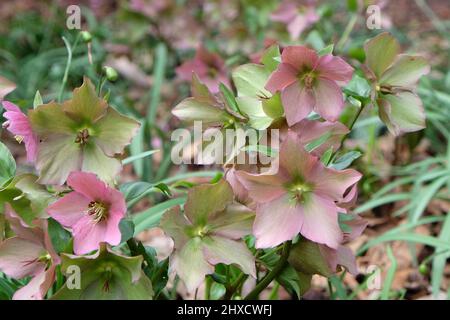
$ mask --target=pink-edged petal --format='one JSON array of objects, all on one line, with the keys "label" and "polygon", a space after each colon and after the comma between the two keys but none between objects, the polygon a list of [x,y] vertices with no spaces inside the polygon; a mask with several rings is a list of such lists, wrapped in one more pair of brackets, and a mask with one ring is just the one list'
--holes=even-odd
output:
[{"label": "pink-edged petal", "polygon": [[416,84],[420,78],[430,72],[430,66],[425,58],[419,56],[399,55],[396,59],[392,66],[387,69],[383,74],[380,80],[380,83],[387,84],[394,86],[410,87]]},{"label": "pink-edged petal", "polygon": [[314,192],[318,193],[323,196],[333,199],[335,201],[342,201],[346,190],[358,182],[361,178],[362,174],[355,170],[351,169],[340,170],[336,170],[331,168],[326,168],[322,166],[318,166],[311,173],[310,178],[314,185]]},{"label": "pink-edged petal", "polygon": [[290,177],[295,178],[302,178],[302,180],[309,180],[309,176],[311,171],[316,168],[318,163],[319,159],[306,151],[301,143],[300,138],[293,131],[288,131],[287,138],[283,142],[280,147],[280,167],[287,171]]},{"label": "pink-edged petal", "polygon": [[54,266],[45,271],[45,267],[43,267],[42,271],[38,273],[35,277],[33,277],[27,285],[16,291],[13,297],[13,300],[43,300],[47,292],[53,284],[55,279],[55,268]]},{"label": "pink-edged petal", "polygon": [[244,171],[237,171],[236,174],[239,180],[249,193],[249,197],[255,201],[259,203],[264,203],[270,201],[277,198],[286,192],[283,187],[284,183],[288,181],[286,176],[280,172],[276,174],[271,173],[251,174]]},{"label": "pink-edged petal", "polygon": [[314,242],[324,244],[334,249],[337,249],[343,239],[343,234],[338,223],[338,209],[334,202],[328,199],[322,197],[316,194],[310,194],[309,196],[302,205],[303,211],[303,223],[300,232],[304,237]]},{"label": "pink-edged petal", "polygon": [[297,81],[298,80],[297,76],[298,72],[295,68],[288,64],[284,63],[280,63],[277,69],[272,73],[265,86],[266,89],[272,93],[281,90]]},{"label": "pink-edged petal", "polygon": [[307,47],[303,46],[290,46],[285,48],[282,52],[281,59],[283,63],[289,64],[297,70],[301,70],[304,68],[313,69],[317,62],[319,57],[315,51]]},{"label": "pink-edged petal", "polygon": [[83,195],[77,192],[71,192],[49,206],[47,210],[50,216],[66,227],[73,227],[86,213],[89,204],[92,200],[87,198]]},{"label": "pink-edged petal", "polygon": [[256,248],[267,248],[274,247],[288,240],[292,240],[300,231],[302,229],[304,217],[303,208],[292,200],[287,193],[272,201],[257,206],[256,217],[253,229],[254,234],[256,238]]},{"label": "pink-edged petal", "polygon": [[350,81],[352,77],[353,73],[353,68],[346,62],[342,58],[328,54],[319,58],[317,65],[315,69],[321,76],[344,84]]},{"label": "pink-edged petal", "polygon": [[341,90],[335,81],[324,78],[319,78],[316,85],[314,89],[315,102],[316,102],[314,110],[326,120],[334,122],[337,120],[341,113],[344,106],[344,102]]},{"label": "pink-edged petal", "polygon": [[349,233],[344,233],[344,241],[351,241],[359,237],[363,232],[369,223],[364,219],[357,215],[353,215],[353,219],[349,221],[345,221],[344,223],[351,228],[351,232]]},{"label": "pink-edged petal", "polygon": [[204,245],[203,250],[205,258],[210,264],[215,265],[221,263],[229,265],[234,264],[238,266],[245,273],[250,275],[254,278],[256,278],[255,260],[252,254],[245,244],[246,243],[215,236],[203,238],[202,241]]},{"label": "pink-edged petal", "polygon": [[281,93],[281,98],[285,112],[287,122],[290,127],[307,117],[311,112],[316,102],[312,90],[307,89],[298,82],[295,82],[283,89]]},{"label": "pink-edged petal", "polygon": [[227,238],[236,240],[242,238],[247,235],[251,234],[254,217],[255,216],[254,212],[245,206],[238,203],[234,203],[229,205],[224,212],[213,219],[209,222],[212,226],[212,234]]},{"label": "pink-edged petal", "polygon": [[[106,242],[107,234],[107,224],[103,221],[95,224],[93,220],[90,216],[86,215],[78,221],[74,226],[72,232],[74,239],[74,250],[75,254],[80,255],[86,254],[92,251],[99,249],[101,242]],[[109,243],[112,245],[116,245],[119,243]]]},{"label": "pink-edged petal", "polygon": [[38,259],[41,255],[47,253],[43,246],[17,237],[4,240],[0,245],[0,271],[13,278],[20,279],[27,276],[31,276],[37,274],[46,265],[38,261]]},{"label": "pink-edged petal", "polygon": [[77,171],[71,173],[67,179],[67,183],[72,189],[81,194],[92,201],[93,200],[102,200],[108,197],[108,186],[95,175],[96,174],[85,172]]},{"label": "pink-edged petal", "polygon": [[232,188],[237,201],[243,203],[247,202],[248,198],[248,192],[244,186],[236,175],[237,171],[238,172],[235,168],[231,168],[227,172],[226,171],[225,178]]},{"label": "pink-edged petal", "polygon": [[332,249],[322,245],[319,247],[322,254],[327,261],[329,265],[333,272],[337,272],[337,267],[340,266],[344,267],[347,271],[353,275],[357,275],[358,273],[355,256],[350,248],[341,245],[336,249]]}]

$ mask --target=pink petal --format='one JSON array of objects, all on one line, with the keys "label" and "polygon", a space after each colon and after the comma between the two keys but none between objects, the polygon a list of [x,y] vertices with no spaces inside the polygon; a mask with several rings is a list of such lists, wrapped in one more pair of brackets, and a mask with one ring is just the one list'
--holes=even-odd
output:
[{"label": "pink petal", "polygon": [[345,222],[345,224],[349,226],[351,228],[351,232],[349,233],[344,233],[344,239],[347,243],[347,241],[351,241],[359,237],[363,232],[369,223],[364,219],[357,215],[354,215],[354,219]]},{"label": "pink petal", "polygon": [[337,249],[343,239],[343,234],[338,223],[338,209],[333,201],[327,199],[315,194],[311,194],[310,196],[303,205],[303,223],[300,232],[304,237],[314,242],[325,244],[331,248]]},{"label": "pink petal", "polygon": [[108,196],[108,186],[95,175],[96,174],[85,172],[77,171],[70,174],[67,180],[67,184],[74,190],[79,193],[83,195],[88,199],[93,200],[105,200]]},{"label": "pink petal", "polygon": [[249,193],[250,198],[259,203],[263,203],[271,201],[277,198],[286,192],[285,191],[283,186],[286,181],[287,183],[287,177],[282,174],[271,174],[273,173],[268,174],[264,173],[260,174],[251,174],[244,171],[237,171],[236,174],[239,180]]},{"label": "pink petal", "polygon": [[59,200],[50,205],[47,210],[50,216],[66,227],[73,227],[86,213],[89,203],[92,201],[80,193],[76,192],[71,192]]},{"label": "pink petal", "polygon": [[322,196],[330,198],[336,201],[342,201],[345,191],[350,187],[357,183],[361,179],[362,175],[355,170],[351,169],[341,170],[337,170],[330,168],[326,168],[322,166],[318,166],[311,173],[310,178],[314,185],[314,190]]},{"label": "pink petal", "polygon": [[[107,237],[107,224],[103,222],[95,223],[90,216],[86,215],[81,219],[74,225],[72,233],[74,238],[74,250],[75,254],[80,255],[86,254],[94,250],[96,250],[100,247],[100,243],[104,242]],[[112,245],[116,245],[119,243],[109,243]]]},{"label": "pink petal", "polygon": [[315,66],[317,62],[319,57],[315,51],[307,47],[303,46],[289,46],[284,49],[281,56],[282,62],[289,64],[297,70],[301,70],[305,68],[311,69]]},{"label": "pink petal", "polygon": [[297,7],[294,3],[290,2],[283,2],[276,11],[271,14],[271,20],[277,22],[282,22],[287,23],[293,19],[295,18]]},{"label": "pink petal", "polygon": [[303,224],[304,216],[302,207],[293,203],[287,193],[272,201],[262,204],[257,207],[256,217],[253,230],[256,240],[256,248],[267,248],[274,247],[288,240],[292,240],[300,231]]},{"label": "pink petal", "polygon": [[183,64],[176,68],[176,73],[179,78],[184,81],[191,81],[193,73],[197,74],[199,78],[203,78],[208,72],[208,68],[207,67],[204,63],[197,59],[193,59],[185,62]]},{"label": "pink petal", "polygon": [[280,166],[284,169],[289,173],[290,177],[294,177],[299,176],[308,181],[309,173],[317,166],[318,162],[318,158],[312,155],[306,151],[300,141],[299,137],[293,132],[289,130],[286,140],[281,144],[280,149]]},{"label": "pink petal", "polygon": [[292,126],[305,118],[310,114],[313,109],[315,102],[314,96],[311,91],[302,86],[299,82],[295,82],[283,89],[281,93],[281,97],[286,116],[286,119],[289,126]]},{"label": "pink petal", "polygon": [[279,90],[281,90],[297,81],[298,80],[297,76],[298,72],[295,68],[288,64],[284,63],[280,63],[275,71],[271,75],[265,87],[268,90],[273,93]]},{"label": "pink petal", "polygon": [[29,226],[23,221],[21,217],[17,215],[9,204],[10,203],[5,203],[5,216],[7,221],[8,221],[11,228],[18,237],[24,240],[35,243],[40,245],[44,244],[43,240],[44,236],[42,229],[35,227],[33,228]]},{"label": "pink petal", "polygon": [[45,271],[45,267],[25,286],[20,289],[16,291],[13,297],[13,300],[43,300],[47,292],[53,284],[55,277],[55,268],[54,266]]},{"label": "pink petal", "polygon": [[351,80],[353,73],[353,68],[346,62],[342,58],[328,54],[319,58],[317,65],[315,69],[320,75],[320,77],[324,77],[332,80],[342,82],[340,83],[345,84]]},{"label": "pink petal", "polygon": [[296,40],[309,25],[311,25],[305,18],[303,15],[298,15],[288,24],[287,29],[290,35],[292,40]]},{"label": "pink petal", "polygon": [[339,117],[344,106],[344,102],[341,90],[337,84],[333,81],[325,78],[319,78],[316,85],[314,89],[314,93],[316,104],[314,110],[325,119],[329,121],[335,122]]},{"label": "pink petal", "polygon": [[37,274],[45,265],[37,261],[40,256],[46,252],[43,246],[17,237],[13,237],[4,241],[0,244],[0,270],[11,278],[19,279]]}]

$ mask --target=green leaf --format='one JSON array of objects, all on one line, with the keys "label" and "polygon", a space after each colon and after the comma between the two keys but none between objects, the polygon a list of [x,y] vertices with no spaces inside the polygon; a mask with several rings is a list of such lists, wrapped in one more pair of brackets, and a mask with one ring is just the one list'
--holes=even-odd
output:
[{"label": "green leaf", "polygon": [[358,159],[362,154],[361,152],[357,151],[351,151],[343,155],[333,162],[330,167],[331,167],[337,170],[342,170],[350,166],[354,160]]},{"label": "green leaf", "polygon": [[[442,281],[444,274],[444,270],[446,266],[446,261],[450,256],[450,252],[444,253],[440,253],[446,248],[436,247],[435,252],[436,256],[432,259],[432,268],[431,277],[432,291],[434,296],[437,297],[439,293]],[[441,231],[439,235],[439,240],[446,242],[450,242],[450,212],[447,212],[444,224],[443,225]]]},{"label": "green leaf", "polygon": [[125,165],[131,163],[149,156],[154,154],[155,153],[160,151],[158,150],[149,150],[129,157],[122,160],[122,164]]},{"label": "green leaf", "polygon": [[119,189],[124,194],[125,200],[127,203],[137,200],[135,199],[139,199],[150,190],[153,189],[154,185],[150,183],[138,181],[139,182],[132,182],[126,183],[121,185]]},{"label": "green leaf", "polygon": [[40,93],[39,90],[37,90],[33,101],[33,108],[35,109],[39,106],[44,104]]},{"label": "green leaf", "polygon": [[299,276],[297,272],[291,265],[287,264],[286,266],[281,272],[276,279],[288,292],[292,292],[295,293],[298,298],[300,298],[304,292],[302,290]]},{"label": "green leaf", "polygon": [[386,275],[386,276],[381,293],[380,298],[383,300],[388,300],[390,295],[390,290],[395,277],[395,273],[397,269],[397,261],[392,251],[391,246],[387,245],[387,255],[389,259],[391,264]]},{"label": "green leaf", "polygon": [[0,143],[0,188],[5,187],[7,183],[11,181],[11,179],[15,176],[16,170],[16,164],[14,159],[8,148],[1,142]]},{"label": "green leaf", "polygon": [[119,224],[119,228],[121,233],[121,243],[123,243],[130,239],[134,236],[135,227],[134,223],[131,219],[127,218],[123,218],[120,222]]},{"label": "green leaf", "polygon": [[70,252],[71,248],[71,238],[72,240],[71,234],[60,225],[57,221],[52,218],[48,218],[48,233],[54,249],[59,254],[63,252]]},{"label": "green leaf", "polygon": [[271,46],[265,50],[262,56],[261,61],[266,68],[267,69],[271,72],[272,72],[277,69],[281,57],[280,50],[278,45],[273,45]]}]

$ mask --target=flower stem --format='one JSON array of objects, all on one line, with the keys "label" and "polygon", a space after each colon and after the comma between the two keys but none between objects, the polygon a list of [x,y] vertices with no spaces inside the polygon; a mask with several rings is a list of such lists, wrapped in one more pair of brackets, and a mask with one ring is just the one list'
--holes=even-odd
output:
[{"label": "flower stem", "polygon": [[78,33],[77,37],[76,38],[72,47],[70,45],[68,41],[65,37],[62,37],[63,40],[67,50],[68,54],[67,62],[62,82],[58,96],[58,102],[61,102],[64,91],[64,89],[68,79],[68,76],[72,61],[72,53],[75,49],[77,45],[80,38],[81,33]]},{"label": "flower stem", "polygon": [[284,244],[282,254],[279,260],[275,266],[256,286],[243,300],[255,300],[264,289],[281,273],[285,266],[287,262],[292,244],[293,242],[289,241]]}]

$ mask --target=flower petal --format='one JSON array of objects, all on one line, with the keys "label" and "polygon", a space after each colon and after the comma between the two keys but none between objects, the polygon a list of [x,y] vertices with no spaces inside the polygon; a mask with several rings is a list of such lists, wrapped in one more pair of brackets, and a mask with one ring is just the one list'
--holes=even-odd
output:
[{"label": "flower petal", "polygon": [[237,171],[236,174],[239,180],[248,192],[250,198],[259,203],[271,201],[285,193],[283,185],[287,180],[282,174],[274,174],[270,172],[268,173],[254,174],[248,173],[244,171]]},{"label": "flower petal", "polygon": [[333,201],[327,199],[315,194],[311,194],[309,198],[302,204],[303,210],[303,223],[300,232],[304,237],[314,242],[325,244],[331,248],[337,249],[343,239],[343,234],[338,223],[338,209]]},{"label": "flower petal", "polygon": [[133,119],[122,115],[114,109],[110,107],[102,118],[95,123],[95,142],[103,151],[106,155],[111,156],[122,153],[124,149],[131,141],[139,129],[140,123]]},{"label": "flower petal", "polygon": [[400,51],[400,46],[396,39],[388,32],[384,32],[375,37],[371,39],[364,45],[364,49],[366,54],[366,63],[368,66],[378,79],[380,79],[383,73],[394,61],[396,57]]},{"label": "flower petal", "polygon": [[324,78],[319,78],[316,85],[314,89],[314,94],[316,103],[314,109],[315,111],[325,119],[329,121],[335,122],[339,117],[341,113],[344,106],[344,102],[343,97],[341,90],[337,84],[332,80]]},{"label": "flower petal", "polygon": [[72,133],[76,133],[77,123],[67,115],[64,111],[62,105],[54,102],[39,106],[38,108],[29,110],[28,112],[28,116],[33,130],[41,139],[53,134],[68,135]]},{"label": "flower petal", "polygon": [[110,184],[112,184],[121,170],[122,166],[120,161],[118,159],[106,156],[102,149],[93,143],[89,143],[83,147],[83,156],[82,171],[96,173],[100,179]]},{"label": "flower petal", "polygon": [[30,281],[27,285],[18,290],[14,293],[13,300],[43,300],[47,292],[53,284],[55,277],[55,266],[50,267],[48,270],[45,270],[45,266],[42,266],[42,270],[34,277]]},{"label": "flower petal", "polygon": [[273,94],[277,91],[281,90],[297,81],[298,80],[297,76],[298,72],[294,67],[286,63],[280,63],[277,69],[273,72],[269,78],[267,84],[266,82],[265,88]]},{"label": "flower petal", "polygon": [[315,104],[315,99],[312,91],[304,87],[298,82],[295,82],[283,89],[281,93],[281,98],[285,112],[287,122],[290,127],[307,117],[311,112]]},{"label": "flower petal", "polygon": [[289,194],[285,194],[280,197],[270,202],[258,205],[256,212],[256,217],[254,225],[253,232],[256,238],[256,248],[267,248],[274,247],[288,240],[292,240],[300,231],[302,228],[304,218],[303,209],[301,206],[291,201]]},{"label": "flower petal", "polygon": [[385,71],[380,80],[380,83],[386,84],[394,86],[408,87],[413,85],[417,83],[421,76],[428,74],[430,71],[430,67],[426,59],[419,56],[399,55],[395,62],[390,68]]},{"label": "flower petal", "polygon": [[281,58],[283,63],[289,64],[297,70],[302,70],[300,69],[306,68],[313,69],[317,62],[319,58],[315,51],[305,46],[290,46],[285,48],[282,52]]},{"label": "flower petal", "polygon": [[76,192],[71,192],[49,206],[47,210],[50,216],[66,227],[71,227],[75,225],[86,213],[89,203],[92,201],[80,193]]},{"label": "flower petal", "polygon": [[344,84],[350,81],[352,77],[353,73],[353,68],[345,61],[340,57],[329,54],[319,57],[318,63],[315,69],[319,73],[321,77],[327,78],[331,80],[338,81]]},{"label": "flower petal", "polygon": [[216,236],[206,237],[201,241],[204,245],[204,249],[205,258],[210,264],[215,265],[221,263],[229,265],[234,264],[238,265],[243,272],[250,275],[256,279],[255,259],[250,251],[244,243]]},{"label": "flower petal", "polygon": [[232,239],[239,239],[247,235],[251,234],[254,217],[255,215],[253,211],[246,207],[240,204],[236,203],[228,206],[226,210],[222,213],[208,222],[212,227],[213,234]]},{"label": "flower petal", "polygon": [[90,201],[105,201],[108,196],[108,186],[95,175],[95,174],[87,172],[75,171],[70,174],[67,180],[67,184],[74,190],[78,193],[83,196]]},{"label": "flower petal", "polygon": [[186,229],[192,225],[180,210],[178,206],[177,207],[170,209],[165,213],[161,219],[160,225],[164,232],[173,239],[174,243],[174,247],[179,250],[190,240],[186,233]]}]

